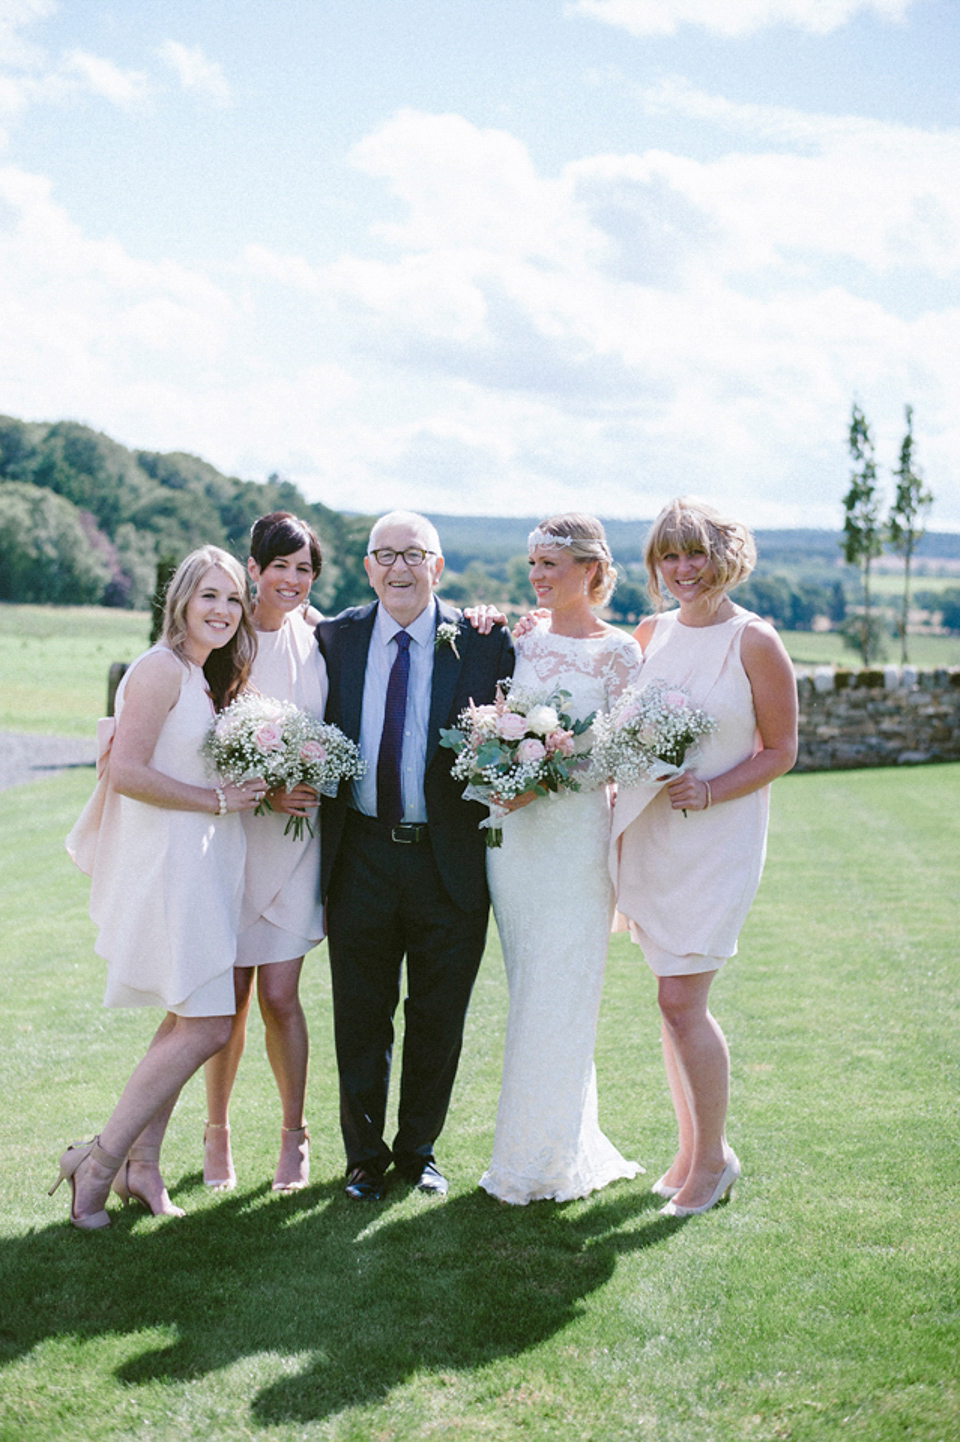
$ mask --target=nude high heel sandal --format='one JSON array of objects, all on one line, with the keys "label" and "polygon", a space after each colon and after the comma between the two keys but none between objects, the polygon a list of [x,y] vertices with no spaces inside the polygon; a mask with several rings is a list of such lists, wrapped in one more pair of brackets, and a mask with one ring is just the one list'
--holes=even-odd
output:
[{"label": "nude high heel sandal", "polygon": [[309,1151],[310,1137],[306,1124],[296,1128],[282,1127],[282,1134],[287,1135],[298,1135],[301,1139],[299,1144],[301,1151],[300,1176],[293,1180],[286,1182],[280,1182],[275,1178],[271,1190],[285,1193],[298,1191],[304,1189],[309,1183]]},{"label": "nude high heel sandal", "polygon": [[159,1205],[155,1208],[145,1196],[130,1187],[128,1170],[130,1163],[156,1164],[159,1170],[160,1147],[133,1145],[113,1180],[112,1188],[126,1207],[132,1199],[137,1201],[154,1215],[181,1217],[186,1215],[183,1209],[172,1203],[164,1184]]},{"label": "nude high heel sandal", "polygon": [[80,1230],[96,1230],[110,1226],[110,1218],[105,1209],[83,1215],[76,1215],[76,1184],[75,1175],[81,1164],[91,1157],[107,1170],[118,1171],[124,1160],[108,1153],[100,1147],[98,1135],[91,1142],[71,1145],[61,1157],[59,1176],[47,1194],[53,1195],[63,1180],[69,1180],[71,1188],[71,1203],[69,1221]]},{"label": "nude high heel sandal", "polygon": [[[207,1121],[204,1128],[204,1160],[203,1177],[205,1186],[217,1191],[229,1191],[234,1189],[236,1185],[236,1176],[230,1152],[230,1129],[229,1124],[218,1124]],[[226,1132],[227,1153],[226,1176],[222,1177],[215,1177],[210,1174],[214,1169],[213,1164],[208,1164],[208,1149],[211,1140],[208,1136],[209,1132]]]}]

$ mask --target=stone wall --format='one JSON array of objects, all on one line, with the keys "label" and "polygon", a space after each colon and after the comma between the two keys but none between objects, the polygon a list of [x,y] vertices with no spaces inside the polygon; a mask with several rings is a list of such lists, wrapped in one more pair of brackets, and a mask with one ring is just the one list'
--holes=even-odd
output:
[{"label": "stone wall", "polygon": [[886,666],[874,669],[850,670],[821,667],[798,679],[799,709],[799,750],[796,771],[811,771],[960,760],[960,668],[921,671],[913,667]]}]

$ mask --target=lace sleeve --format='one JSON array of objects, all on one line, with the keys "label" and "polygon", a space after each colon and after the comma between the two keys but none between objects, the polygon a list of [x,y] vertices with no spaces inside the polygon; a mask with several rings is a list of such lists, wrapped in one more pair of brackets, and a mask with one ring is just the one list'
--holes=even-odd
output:
[{"label": "lace sleeve", "polygon": [[624,633],[619,633],[613,636],[613,643],[604,670],[603,677],[605,700],[605,707],[609,711],[625,690],[638,683],[643,660],[643,654],[635,640]]}]

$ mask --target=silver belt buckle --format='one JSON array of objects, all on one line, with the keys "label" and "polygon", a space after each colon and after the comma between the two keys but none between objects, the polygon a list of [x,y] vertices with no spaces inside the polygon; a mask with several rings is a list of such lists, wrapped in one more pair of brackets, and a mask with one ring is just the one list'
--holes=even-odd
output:
[{"label": "silver belt buckle", "polygon": [[391,840],[398,844],[410,845],[415,843],[418,838],[416,834],[412,835],[397,834],[405,830],[416,832],[416,828],[410,824],[406,824],[401,824],[391,829]]}]

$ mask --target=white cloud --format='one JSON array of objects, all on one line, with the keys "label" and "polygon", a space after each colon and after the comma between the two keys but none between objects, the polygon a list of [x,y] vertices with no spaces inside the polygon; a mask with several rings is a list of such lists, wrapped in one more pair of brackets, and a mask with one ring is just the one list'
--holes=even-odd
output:
[{"label": "white cloud", "polygon": [[589,506],[608,514],[648,515],[671,494],[688,487],[708,493],[755,524],[837,524],[846,477],[845,430],[854,394],[877,430],[881,457],[894,464],[906,400],[915,405],[921,461],[937,494],[935,521],[960,527],[960,275],[960,136],[736,106],[676,84],[648,95],[649,104],[711,111],[750,146],[704,162],[664,151],[584,157],[547,177],[513,136],[456,117],[403,111],[356,147],[352,160],[395,198],[396,218],[365,245],[323,265],[249,240],[222,272],[141,261],[116,244],[86,238],[57,204],[46,181],[11,168],[0,172],[0,374],[6,410],[31,418],[74,416],[148,449],[193,449],[232,473],[258,477],[278,468],[330,505],[370,511],[409,503],[422,509],[521,512]]},{"label": "white cloud", "polygon": [[[398,377],[427,377],[431,400],[412,455],[453,425],[487,458],[489,474],[510,474],[513,508],[570,501],[585,475],[608,508],[637,511],[644,475],[685,477],[694,454],[708,488],[756,500],[780,521],[835,521],[844,467],[842,440],[852,395],[872,398],[895,429],[907,398],[925,413],[925,442],[954,478],[958,468],[948,444],[956,398],[956,305],[900,314],[903,276],[955,283],[960,252],[960,137],[769,110],[760,118],[782,148],[700,162],[665,153],[591,157],[569,165],[556,180],[539,177],[513,137],[472,127],[459,117],[401,115],[355,150],[354,161],[381,176],[408,211],[385,235],[398,254],[381,260],[344,257],[327,272],[331,285],[365,309],[355,329]],[[758,114],[713,101],[729,123],[757,130]],[[685,101],[705,107],[710,99],[686,91]]]},{"label": "white cloud", "polygon": [[728,36],[742,36],[778,24],[786,24],[817,34],[830,33],[864,12],[883,20],[901,21],[914,0],[572,0],[565,6],[567,13],[595,19],[623,28],[635,35],[673,35],[684,25],[696,26]]},{"label": "white cloud", "polygon": [[226,294],[201,274],[167,262],[154,264],[131,258],[116,241],[87,240],[52,198],[47,181],[13,168],[0,169],[0,209],[11,221],[0,228],[0,371],[4,378],[5,409],[24,415],[96,414],[95,397],[114,388],[122,392],[137,373],[170,370],[185,387],[195,383],[218,357],[233,308]]},{"label": "white cloud", "polygon": [[175,71],[183,88],[195,92],[217,106],[225,107],[231,103],[231,91],[220,65],[206,58],[199,47],[189,47],[171,39],[164,42],[157,52],[161,60]]},{"label": "white cloud", "polygon": [[42,53],[20,33],[23,28],[54,13],[57,8],[56,0],[0,0],[0,61],[7,65],[25,67],[36,64]]},{"label": "white cloud", "polygon": [[81,50],[75,50],[64,57],[61,68],[67,73],[78,74],[87,90],[122,108],[131,109],[143,101],[148,95],[147,77],[141,72],[121,69],[111,61]]}]

